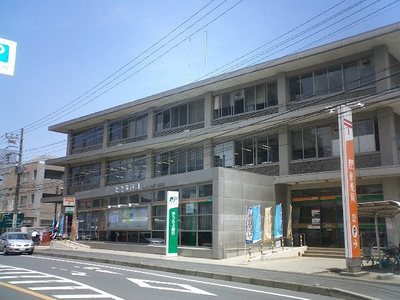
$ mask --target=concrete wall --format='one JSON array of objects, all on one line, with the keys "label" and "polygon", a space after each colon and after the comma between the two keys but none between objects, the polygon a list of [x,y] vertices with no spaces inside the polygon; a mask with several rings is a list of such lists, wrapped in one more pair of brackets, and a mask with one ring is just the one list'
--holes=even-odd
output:
[{"label": "concrete wall", "polygon": [[265,207],[274,205],[273,194],[273,181],[272,177],[230,169],[218,168],[214,168],[214,179],[213,226],[214,230],[213,235],[213,257],[219,259],[242,254],[240,250],[245,248],[245,228],[246,206],[261,205],[261,213]]}]

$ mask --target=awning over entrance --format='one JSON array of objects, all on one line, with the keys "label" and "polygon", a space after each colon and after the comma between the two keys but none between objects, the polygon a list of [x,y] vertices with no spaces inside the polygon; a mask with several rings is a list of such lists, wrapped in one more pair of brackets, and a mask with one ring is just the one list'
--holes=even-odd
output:
[{"label": "awning over entrance", "polygon": [[400,202],[391,200],[386,200],[382,201],[370,202],[359,203],[358,206],[358,210],[359,216],[370,217],[374,217],[378,214],[379,217],[384,217],[393,218],[395,215],[400,213]]},{"label": "awning over entrance", "polygon": [[396,237],[398,230],[393,222],[393,218],[398,214],[400,214],[400,202],[391,200],[386,200],[382,201],[372,202],[358,203],[358,212],[359,216],[370,217],[374,217],[375,223],[376,244],[377,246],[379,260],[380,260],[381,254],[379,233],[378,226],[378,217],[382,217],[391,218],[394,225],[394,230]]}]

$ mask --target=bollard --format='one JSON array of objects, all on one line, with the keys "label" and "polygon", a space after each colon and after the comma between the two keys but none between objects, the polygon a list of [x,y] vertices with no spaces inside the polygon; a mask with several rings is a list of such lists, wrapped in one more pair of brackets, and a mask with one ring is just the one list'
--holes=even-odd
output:
[{"label": "bollard", "polygon": [[300,247],[304,246],[303,245],[303,239],[301,234],[300,236]]},{"label": "bollard", "polygon": [[263,243],[261,243],[260,248],[261,255],[263,255]]},{"label": "bollard", "polygon": [[249,252],[248,262],[250,262],[251,258],[251,246],[249,246],[249,249],[248,254]]},{"label": "bollard", "polygon": [[293,236],[291,236],[291,246],[293,249],[294,243]]},{"label": "bollard", "polygon": [[283,251],[284,248],[284,240],[282,236],[281,241],[281,247]]}]

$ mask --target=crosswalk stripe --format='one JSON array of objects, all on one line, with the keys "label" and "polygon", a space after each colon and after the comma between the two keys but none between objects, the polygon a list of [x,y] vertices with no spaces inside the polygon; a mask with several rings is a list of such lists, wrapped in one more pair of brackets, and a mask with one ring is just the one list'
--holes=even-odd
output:
[{"label": "crosswalk stripe", "polygon": [[52,290],[73,290],[84,289],[88,289],[87,287],[83,286],[56,286],[52,287],[28,287],[28,289],[39,291]]},{"label": "crosswalk stripe", "polygon": [[70,282],[69,280],[61,279],[59,280],[31,280],[13,281],[8,282],[11,284],[27,284],[44,283],[55,283],[66,282]]},{"label": "crosswalk stripe", "polygon": [[6,275],[21,274],[33,274],[36,272],[28,271],[23,270],[25,271],[16,271],[4,272],[0,273],[2,275]]},{"label": "crosswalk stripe", "polygon": [[0,280],[3,279],[12,279],[19,278],[19,276],[14,276],[16,275],[12,276],[0,276]]},{"label": "crosswalk stripe", "polygon": [[107,295],[97,294],[78,294],[74,295],[53,295],[51,296],[60,299],[94,299],[107,298],[111,298]]}]

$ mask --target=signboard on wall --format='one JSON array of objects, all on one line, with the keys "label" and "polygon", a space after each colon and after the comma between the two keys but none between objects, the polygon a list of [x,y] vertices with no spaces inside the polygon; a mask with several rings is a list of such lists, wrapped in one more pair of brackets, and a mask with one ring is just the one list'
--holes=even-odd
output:
[{"label": "signboard on wall", "polygon": [[15,67],[16,55],[16,51],[17,43],[13,41],[1,38],[0,39],[0,74],[8,75],[10,76],[14,76]]},{"label": "signboard on wall", "polygon": [[75,197],[64,197],[63,200],[63,206],[68,207],[74,207],[75,205],[75,201],[76,203]]},{"label": "signboard on wall", "polygon": [[174,256],[178,254],[178,222],[179,214],[178,216],[179,206],[179,191],[167,191],[167,215],[166,238],[166,255]]}]

